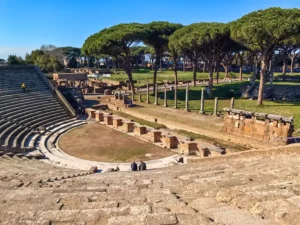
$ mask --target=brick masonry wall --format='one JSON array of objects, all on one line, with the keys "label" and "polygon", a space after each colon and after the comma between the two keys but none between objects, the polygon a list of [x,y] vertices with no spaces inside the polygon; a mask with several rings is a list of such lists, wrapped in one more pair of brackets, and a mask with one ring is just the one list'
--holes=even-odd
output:
[{"label": "brick masonry wall", "polygon": [[279,115],[268,114],[249,112],[241,110],[233,109],[224,109],[225,113],[223,131],[229,133],[241,136],[244,136],[263,141],[276,143],[280,145],[281,144],[288,144],[289,137],[292,137],[293,130],[293,118],[286,118]]}]

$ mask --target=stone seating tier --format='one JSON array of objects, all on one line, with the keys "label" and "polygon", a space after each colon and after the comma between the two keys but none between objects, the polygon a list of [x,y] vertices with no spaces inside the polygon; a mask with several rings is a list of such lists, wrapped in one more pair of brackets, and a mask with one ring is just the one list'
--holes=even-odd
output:
[{"label": "stone seating tier", "polygon": [[[17,68],[10,67],[0,68],[0,144],[6,148],[21,148],[34,147],[36,140],[30,141],[33,136],[40,131],[37,128],[51,126],[52,124],[62,122],[70,119],[70,117],[60,102],[55,98],[50,90],[49,85],[43,75],[39,73],[38,69],[28,65],[27,67]],[[21,88],[22,83],[26,83],[26,91],[24,94]]]},{"label": "stone seating tier", "polygon": [[228,224],[237,225],[244,224],[253,225],[284,224],[297,225],[300,218],[299,193],[296,191],[300,184],[298,179],[300,158],[296,151],[289,154],[278,154],[274,153],[239,157],[228,157],[209,160],[156,170],[139,172],[115,172],[103,174],[91,174],[87,171],[67,169],[48,164],[43,164],[35,158],[28,158],[21,155],[7,155],[0,152],[0,211],[0,218],[1,224],[48,224],[100,224],[115,225],[120,224],[141,225],[164,224],[181,225],[185,224],[194,225],[213,225]]}]

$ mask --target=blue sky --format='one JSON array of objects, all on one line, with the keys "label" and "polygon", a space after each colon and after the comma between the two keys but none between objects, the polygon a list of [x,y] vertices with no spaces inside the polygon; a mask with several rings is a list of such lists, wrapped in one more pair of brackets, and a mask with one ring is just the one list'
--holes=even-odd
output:
[{"label": "blue sky", "polygon": [[119,23],[136,22],[145,23],[153,21],[167,21],[181,23],[185,25],[196,22],[228,22],[239,18],[245,14],[260,9],[276,6],[287,8],[293,7],[300,8],[300,0],[211,0],[207,1],[199,0],[153,0],[149,1],[135,0],[87,0],[89,1],[69,0],[0,0],[0,58],[5,58],[10,54],[16,54],[24,57],[25,53],[38,48],[43,44],[52,44],[58,46],[70,46],[81,47],[87,37],[92,34],[102,29]]}]

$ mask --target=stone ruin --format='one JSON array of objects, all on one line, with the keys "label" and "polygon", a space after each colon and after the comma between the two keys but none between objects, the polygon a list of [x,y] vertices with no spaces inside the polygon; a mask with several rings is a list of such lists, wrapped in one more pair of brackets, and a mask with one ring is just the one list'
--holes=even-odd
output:
[{"label": "stone ruin", "polygon": [[229,108],[225,108],[224,111],[225,111],[224,124],[223,131],[229,133],[237,135],[244,136],[259,140],[264,141],[280,144],[288,144],[294,130],[293,123],[293,117],[285,117],[278,115],[252,112],[241,110]]},{"label": "stone ruin", "polygon": [[154,129],[129,121],[127,121],[119,117],[116,117],[108,113],[105,113],[99,110],[96,110],[91,108],[87,108],[86,112],[89,118],[108,126],[112,127],[126,133],[130,133],[139,138],[152,143],[156,144],[160,146],[171,150],[177,153],[188,156],[193,156],[206,157],[220,155],[220,152],[216,151],[212,151],[207,148],[203,148],[201,144],[195,141],[191,141],[175,136],[173,136],[168,133],[158,130]]}]

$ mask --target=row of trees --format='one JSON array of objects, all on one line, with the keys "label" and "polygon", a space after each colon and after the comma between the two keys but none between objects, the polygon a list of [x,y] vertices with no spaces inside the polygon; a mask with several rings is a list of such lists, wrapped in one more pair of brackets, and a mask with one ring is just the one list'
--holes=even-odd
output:
[{"label": "row of trees", "polygon": [[[83,55],[97,57],[111,57],[120,62],[122,67],[127,74],[132,89],[134,92],[134,86],[132,76],[132,56],[140,44],[152,47],[155,54],[155,64],[153,76],[153,82],[154,86],[156,82],[157,71],[162,55],[167,51],[172,57],[175,80],[177,83],[177,68],[179,56],[183,55],[193,62],[194,74],[194,83],[196,79],[196,70],[199,59],[204,62],[208,70],[209,84],[209,95],[212,96],[212,92],[214,72],[221,65],[226,69],[232,61],[233,57],[238,58],[241,70],[245,60],[245,56],[247,56],[247,62],[257,69],[257,63],[261,64],[258,105],[263,104],[263,97],[264,89],[267,77],[272,75],[272,69],[279,60],[285,60],[288,55],[295,54],[299,51],[300,21],[300,9],[292,9],[271,8],[250,13],[237,20],[227,24],[219,23],[197,23],[186,26],[167,22],[154,22],[147,24],[132,23],[128,24],[120,24],[103,30],[87,38],[82,48]],[[266,70],[269,64],[269,71]]]},{"label": "row of trees", "polygon": [[81,56],[81,51],[79,48],[69,47],[57,47],[53,45],[42,45],[40,49],[33,50],[30,54],[28,52],[25,56],[25,60],[18,56],[14,55],[9,55],[7,61],[7,65],[17,65],[32,64],[36,65],[40,67],[42,71],[46,73],[53,72],[63,71],[65,67],[65,62],[67,67],[77,68],[77,58]]}]

